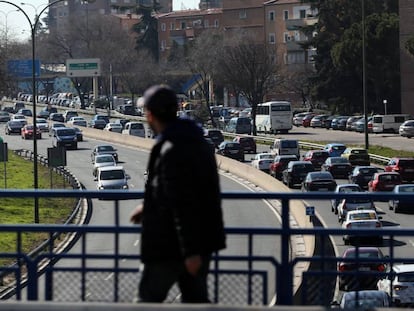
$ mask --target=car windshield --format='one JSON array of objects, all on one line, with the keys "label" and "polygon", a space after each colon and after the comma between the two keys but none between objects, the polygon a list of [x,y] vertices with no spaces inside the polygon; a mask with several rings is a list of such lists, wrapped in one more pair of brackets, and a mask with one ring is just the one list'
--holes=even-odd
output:
[{"label": "car windshield", "polygon": [[331,163],[338,164],[347,164],[348,162],[349,161],[345,158],[339,157],[332,157],[334,158],[330,158]]},{"label": "car windshield", "polygon": [[75,131],[72,129],[71,129],[67,128],[69,129],[64,129],[58,131],[58,133],[57,131],[58,135],[63,136],[68,136],[75,135]]},{"label": "car windshield", "polygon": [[399,188],[399,192],[414,192],[414,186],[400,186]]},{"label": "car windshield", "polygon": [[99,153],[101,151],[114,151],[114,148],[111,146],[101,146],[99,147],[98,148]]},{"label": "car windshield", "polygon": [[114,160],[112,156],[99,156],[101,157],[96,157],[96,161],[94,162],[98,163],[113,162],[114,162]]},{"label": "car windshield", "polygon": [[358,213],[350,214],[349,217],[350,220],[370,220],[377,219],[376,215],[373,211],[372,213],[368,212],[366,212],[360,213],[362,212]]}]

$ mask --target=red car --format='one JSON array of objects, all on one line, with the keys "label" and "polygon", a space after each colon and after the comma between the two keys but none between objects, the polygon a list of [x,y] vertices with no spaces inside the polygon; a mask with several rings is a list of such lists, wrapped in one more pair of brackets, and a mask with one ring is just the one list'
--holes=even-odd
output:
[{"label": "red car", "polygon": [[379,173],[375,173],[373,177],[368,183],[368,191],[372,192],[385,191],[393,191],[395,185],[398,185],[402,183],[400,174],[396,172],[381,172]]},{"label": "red car", "polygon": [[[21,130],[21,135],[22,139],[29,139],[33,138],[34,134],[34,126],[32,125],[25,125]],[[37,139],[41,139],[42,138],[40,129],[38,128],[36,128],[36,137]]]},{"label": "red car", "polygon": [[279,155],[274,158],[274,159],[272,163],[269,168],[270,172],[270,175],[280,180],[282,179],[282,173],[284,169],[286,169],[289,162],[298,160],[296,156],[294,155]]},{"label": "red car", "polygon": [[391,158],[387,165],[384,168],[386,172],[397,172],[400,174],[402,181],[406,181],[410,182],[414,181],[414,158],[403,158],[393,157],[395,158]]},{"label": "red car", "polygon": [[306,127],[310,127],[311,120],[312,120],[314,116],[315,118],[315,114],[308,114],[310,115],[306,115],[302,120],[302,126]]},{"label": "red car", "polygon": [[321,169],[322,164],[324,163],[327,158],[329,158],[329,154],[327,151],[323,150],[308,150],[303,157],[303,161],[310,161],[313,165],[315,169]]}]

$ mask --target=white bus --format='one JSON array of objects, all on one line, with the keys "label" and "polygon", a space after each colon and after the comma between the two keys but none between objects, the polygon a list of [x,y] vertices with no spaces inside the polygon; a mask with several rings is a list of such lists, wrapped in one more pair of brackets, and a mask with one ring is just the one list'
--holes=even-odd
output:
[{"label": "white bus", "polygon": [[292,109],[290,101],[272,101],[270,102],[266,102],[258,105],[256,112],[256,128],[257,132],[272,133],[288,133],[288,131],[292,129]]}]

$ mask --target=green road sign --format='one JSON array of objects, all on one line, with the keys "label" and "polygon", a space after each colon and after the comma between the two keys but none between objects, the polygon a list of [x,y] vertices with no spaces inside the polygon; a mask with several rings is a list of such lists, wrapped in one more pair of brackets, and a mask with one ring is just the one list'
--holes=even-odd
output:
[{"label": "green road sign", "polygon": [[91,58],[87,59],[67,59],[66,62],[66,68],[67,76],[70,77],[89,77],[100,76],[100,59],[94,59]]}]

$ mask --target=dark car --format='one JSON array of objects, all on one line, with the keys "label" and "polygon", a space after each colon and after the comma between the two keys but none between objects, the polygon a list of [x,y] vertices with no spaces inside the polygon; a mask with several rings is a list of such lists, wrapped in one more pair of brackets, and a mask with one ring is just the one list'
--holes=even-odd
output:
[{"label": "dark car", "polygon": [[[393,198],[393,199],[389,201],[389,208],[390,210],[394,210],[395,213],[398,213],[403,210],[406,211],[413,212],[414,210],[414,203],[413,201]],[[393,194],[410,194],[412,198],[414,194],[414,184],[402,184],[394,186]]]},{"label": "dark car", "polygon": [[410,182],[414,181],[414,158],[408,158],[392,157],[384,168],[385,172],[397,172],[400,174],[402,181],[405,181]]},{"label": "dark car", "polygon": [[395,172],[381,172],[379,173],[375,173],[371,180],[368,183],[368,191],[372,192],[387,191],[393,191],[394,187],[402,183],[401,177],[399,173]]},{"label": "dark car", "polygon": [[63,116],[64,116],[64,122],[68,122],[72,117],[74,117],[78,116],[78,114],[76,110],[69,110],[65,111],[65,112]]},{"label": "dark car", "polygon": [[53,138],[53,147],[64,147],[68,149],[77,149],[77,135],[74,129],[72,128],[64,127],[60,127],[62,128],[56,128],[54,129]]},{"label": "dark car", "polygon": [[204,136],[210,138],[214,143],[216,148],[217,147],[220,145],[220,143],[224,141],[224,138],[222,133],[221,130],[217,129],[206,129]]},{"label": "dark car", "polygon": [[76,133],[78,143],[80,141],[83,141],[83,133],[81,129],[77,127],[73,127],[73,129],[74,129]]},{"label": "dark car", "polygon": [[280,180],[282,179],[282,174],[283,170],[285,170],[288,165],[289,162],[298,160],[296,156],[294,155],[279,155],[274,158],[274,159],[272,163],[269,168],[270,172],[270,175]]},{"label": "dark car", "polygon": [[6,122],[10,121],[11,117],[10,119],[10,114],[6,111],[0,111],[0,122]]},{"label": "dark car", "polygon": [[39,118],[45,119],[49,118],[49,114],[50,115],[48,111],[42,110],[41,110],[36,113],[36,117]]},{"label": "dark car", "polygon": [[327,171],[331,173],[334,177],[334,178],[338,178],[342,177],[347,179],[352,170],[352,167],[348,160],[344,158],[340,157],[328,157],[322,165],[321,167],[321,171]]},{"label": "dark car", "polygon": [[331,128],[335,130],[339,130],[340,122],[340,121],[345,119],[345,123],[342,125],[344,130],[346,126],[346,120],[350,117],[348,116],[337,116],[336,118],[332,119],[331,124]]},{"label": "dark car", "polygon": [[329,156],[329,154],[327,151],[321,150],[308,150],[303,156],[303,161],[310,161],[315,168],[316,169],[321,169],[321,166]]},{"label": "dark car", "polygon": [[330,129],[331,127],[332,120],[336,118],[338,116],[332,115],[330,117],[329,115],[326,119],[322,120],[322,128]]},{"label": "dark car", "polygon": [[376,173],[383,170],[379,168],[374,166],[355,166],[348,178],[350,183],[354,184],[358,184],[362,189],[368,189],[368,182],[371,180],[375,173]]},{"label": "dark car", "polygon": [[65,119],[62,113],[51,113],[49,116],[49,120],[57,122],[65,122]]},{"label": "dark car", "polygon": [[67,126],[63,123],[55,122],[57,123],[52,123],[49,128],[49,135],[50,137],[54,136],[55,129],[60,128],[64,128]]},{"label": "dark car", "polygon": [[24,123],[19,121],[15,121],[11,120],[12,121],[8,121],[5,126],[5,133],[6,135],[15,134],[21,134],[21,130],[25,124]]},{"label": "dark car", "polygon": [[233,142],[236,142],[240,144],[245,154],[246,153],[256,153],[257,149],[256,143],[254,139],[252,137],[248,137],[236,136],[233,140]]},{"label": "dark car", "polygon": [[106,121],[102,119],[93,119],[92,121],[91,119],[89,126],[96,129],[102,129],[100,130],[104,129],[107,123],[108,122],[104,122]]},{"label": "dark car", "polygon": [[[344,251],[342,256],[343,260],[338,262],[337,269],[339,273],[338,280],[339,289],[342,290],[371,289],[376,289],[377,282],[380,278],[380,273],[385,272],[386,266],[385,257],[380,249],[376,247],[350,247]],[[371,276],[364,273],[371,272]],[[351,273],[355,271],[355,275]],[[378,275],[374,273],[378,271]]]},{"label": "dark car", "polygon": [[126,124],[132,121],[129,119],[116,119],[114,122],[114,123],[121,124],[122,128],[123,129],[124,129]]},{"label": "dark car", "polygon": [[282,176],[282,180],[284,184],[288,185],[289,189],[294,187],[294,185],[301,184],[304,179],[309,172],[313,172],[314,171],[314,167],[311,162],[307,161],[290,161],[288,164],[287,168],[283,171]]},{"label": "dark car", "polygon": [[244,160],[244,151],[240,143],[236,142],[227,141],[223,141],[219,146],[217,151],[217,155],[218,154],[238,160],[243,162]]},{"label": "dark car", "polygon": [[306,176],[303,182],[301,187],[302,191],[334,191],[337,185],[337,184],[334,178],[330,172],[309,172]]},{"label": "dark car", "polygon": [[94,162],[95,156],[101,154],[111,154],[118,163],[118,157],[117,150],[111,145],[98,145],[96,146],[95,146],[91,154],[91,158],[92,162]]}]

